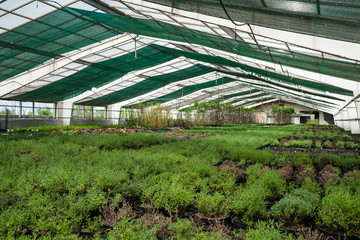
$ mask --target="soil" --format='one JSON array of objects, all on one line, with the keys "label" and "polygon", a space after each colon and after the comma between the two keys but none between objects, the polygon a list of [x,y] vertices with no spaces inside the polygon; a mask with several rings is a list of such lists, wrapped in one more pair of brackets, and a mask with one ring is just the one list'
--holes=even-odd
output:
[{"label": "soil", "polygon": [[183,141],[188,139],[197,138],[202,138],[212,136],[216,134],[210,133],[205,133],[207,134],[199,133],[186,133],[172,132],[169,132],[165,133],[159,134],[160,137],[169,138],[176,138],[180,141]]}]

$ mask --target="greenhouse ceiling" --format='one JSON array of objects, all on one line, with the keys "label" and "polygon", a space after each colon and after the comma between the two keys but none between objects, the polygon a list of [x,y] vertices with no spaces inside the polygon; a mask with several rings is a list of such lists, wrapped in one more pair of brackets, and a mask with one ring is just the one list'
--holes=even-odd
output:
[{"label": "greenhouse ceiling", "polygon": [[332,113],[338,110],[359,96],[360,90],[360,2],[352,0],[209,0],[205,1],[181,0],[123,0],[6,0],[0,2],[0,99],[22,101],[53,102],[67,101],[77,104],[99,106],[132,106],[138,103],[160,103],[169,108],[188,108],[195,100],[206,101],[216,100],[249,107],[279,99]]}]

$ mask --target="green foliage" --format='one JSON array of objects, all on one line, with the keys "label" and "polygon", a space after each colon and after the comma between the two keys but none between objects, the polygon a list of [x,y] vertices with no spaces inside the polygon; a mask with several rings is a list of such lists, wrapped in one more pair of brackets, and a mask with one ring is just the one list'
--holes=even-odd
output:
[{"label": "green foliage", "polygon": [[359,144],[357,144],[351,141],[347,141],[349,142],[346,142],[346,147],[352,149],[354,149],[359,148]]},{"label": "green foliage", "polygon": [[333,144],[331,141],[330,141],[328,140],[324,142],[323,145],[325,147],[329,148],[334,145]]},{"label": "green foliage", "polygon": [[176,223],[171,223],[169,227],[169,230],[173,238],[178,239],[193,239],[193,236],[195,232],[195,228],[192,225],[190,221],[186,219],[178,218]]},{"label": "green foliage", "polygon": [[51,107],[47,107],[42,109],[40,108],[38,108],[37,111],[37,115],[44,116],[52,116],[53,114],[50,108]]},{"label": "green foliage", "polygon": [[112,229],[112,230],[108,232],[107,237],[107,239],[120,239],[133,240],[144,239],[155,240],[157,239],[156,234],[157,230],[156,227],[149,229],[146,225],[142,224],[140,220],[131,220],[131,219],[127,217],[123,219]]},{"label": "green foliage", "polygon": [[[359,155],[351,153],[338,155],[330,154],[292,153],[274,153],[266,149],[260,150],[256,148],[303,130],[308,126],[263,127],[264,125],[253,124],[215,127],[202,127],[181,131],[186,132],[217,133],[211,137],[179,141],[172,139],[163,139],[155,133],[110,134],[89,135],[51,134],[51,127],[44,127],[39,132],[35,130],[17,131],[12,135],[1,135],[0,154],[0,239],[42,238],[55,239],[76,239],[79,231],[93,231],[99,233],[104,230],[101,226],[104,217],[99,214],[99,207],[120,203],[123,196],[140,196],[144,201],[165,209],[170,212],[182,211],[186,206],[193,205],[212,216],[226,215],[231,211],[235,212],[240,219],[250,224],[260,219],[269,219],[269,201],[280,199],[288,192],[294,192],[297,186],[293,184],[287,184],[273,168],[286,165],[290,161],[295,167],[306,163],[311,169],[313,160],[318,168],[332,163],[336,172],[342,172],[359,169]],[[107,232],[110,239],[151,239],[156,235],[156,229],[146,227],[137,221],[126,219],[120,221],[119,225]],[[178,230],[171,230],[171,237],[179,239],[225,239],[215,231],[207,232],[203,229],[192,228],[188,223],[179,221]],[[356,195],[360,185],[356,172],[352,172],[345,178],[325,184],[326,196],[340,188],[346,189],[352,197]],[[225,160],[235,161],[240,171],[246,167],[247,182],[236,185],[236,174],[218,169],[217,164]],[[306,178],[301,188],[313,193],[319,194],[323,192],[316,182]],[[343,221],[351,225],[352,219]]]},{"label": "green foliage", "polygon": [[334,231],[345,232],[350,235],[360,235],[360,192],[352,193],[347,190],[343,188],[336,188],[327,195],[322,199],[317,218],[317,223]]},{"label": "green foliage", "polygon": [[291,224],[289,225],[297,224],[302,222],[304,218],[309,217],[315,217],[315,209],[317,208],[320,199],[319,194],[309,192],[305,189],[295,189],[292,193],[287,195],[279,201],[274,205],[273,205],[271,209],[271,213],[275,218],[279,219],[286,224]]},{"label": "green foliage", "polygon": [[314,181],[312,180],[308,177],[307,177],[302,184],[302,187],[301,188],[310,192],[311,193],[319,194],[321,192],[321,188],[317,183],[314,179]]},{"label": "green foliage", "polygon": [[12,113],[12,111],[10,109],[6,108],[4,109],[6,110],[0,111],[1,116],[2,115],[11,115]]},{"label": "green foliage", "polygon": [[239,188],[233,199],[232,204],[232,211],[239,216],[241,216],[242,220],[249,223],[256,219],[266,219],[270,216],[266,208],[267,206],[266,198],[270,195],[270,191],[262,184],[253,184],[245,188]]},{"label": "green foliage", "polygon": [[306,123],[306,124],[311,125],[318,125],[319,124],[319,120],[317,119],[308,119]]},{"label": "green foliage", "polygon": [[280,144],[280,143],[277,139],[275,140],[270,144],[274,146],[279,146]]},{"label": "green foliage", "polygon": [[311,140],[304,140],[301,142],[301,146],[307,148],[308,148],[312,147],[313,141]]},{"label": "green foliage", "polygon": [[270,169],[266,169],[266,170],[259,168],[261,167],[260,163],[255,165],[249,166],[246,171],[246,173],[248,177],[246,185],[250,186],[255,183],[258,185],[260,185],[269,190],[268,197],[278,197],[283,195],[286,191],[286,181],[280,178],[280,174],[276,172],[277,171]]},{"label": "green foliage", "polygon": [[149,202],[153,207],[158,208],[163,208],[170,212],[176,212],[184,210],[189,205],[193,202],[194,198],[194,191],[191,186],[187,187],[180,183],[170,181],[166,179],[162,179],[162,180],[144,189],[142,199]]},{"label": "green foliage", "polygon": [[337,141],[336,146],[336,147],[341,149],[345,148],[345,142],[341,141]]},{"label": "green foliage", "polygon": [[[295,240],[295,239],[292,235],[284,233],[280,230],[280,224],[274,223],[274,221],[270,221],[266,222],[259,221],[257,224],[257,228],[255,229],[249,229],[247,233],[245,235],[246,239],[251,240],[281,240],[279,239],[288,240]],[[303,239],[299,238],[299,240]]]},{"label": "green foliage", "polygon": [[290,140],[292,141],[288,141],[284,143],[284,146],[287,147],[298,147],[302,146],[302,141],[298,140]]},{"label": "green foliage", "polygon": [[274,120],[276,123],[283,124],[287,124],[291,123],[291,116],[292,114],[296,114],[296,110],[293,108],[286,106],[282,106],[274,104],[273,103],[271,112],[274,116]]},{"label": "green foliage", "polygon": [[206,191],[202,191],[199,195],[196,200],[195,205],[198,209],[200,213],[203,213],[209,216],[226,216],[230,211],[229,202],[227,198],[219,192],[215,192],[214,194],[211,194]]},{"label": "green foliage", "polygon": [[322,148],[322,144],[321,141],[316,141],[315,143],[315,147],[318,148]]}]

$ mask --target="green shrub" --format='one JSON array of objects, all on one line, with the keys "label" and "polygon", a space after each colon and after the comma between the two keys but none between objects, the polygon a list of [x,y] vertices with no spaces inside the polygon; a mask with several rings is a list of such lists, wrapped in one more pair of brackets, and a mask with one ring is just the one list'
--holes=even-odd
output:
[{"label": "green shrub", "polygon": [[280,143],[277,139],[275,140],[270,144],[274,146],[279,146],[280,144]]},{"label": "green shrub", "polygon": [[322,142],[320,141],[316,141],[315,143],[315,147],[318,148],[322,148]]},{"label": "green shrub", "polygon": [[289,146],[293,147],[297,147],[302,146],[302,141],[297,140],[293,140],[291,141],[285,142],[284,145],[286,147],[291,147]]},{"label": "green shrub", "polygon": [[86,200],[87,206],[86,204],[87,209],[92,210],[96,210],[100,207],[106,204],[107,200],[105,193],[96,187],[93,187],[89,189],[86,195]]},{"label": "green shrub", "polygon": [[248,167],[246,171],[247,176],[248,176],[246,184],[249,186],[255,183],[259,185],[261,185],[270,190],[268,197],[277,197],[281,196],[285,193],[286,189],[286,181],[280,178],[280,174],[275,171],[276,170],[270,169],[261,169],[262,166],[260,164],[256,164]]},{"label": "green shrub", "polygon": [[328,140],[324,142],[323,146],[329,148],[333,146],[333,143],[330,141]]},{"label": "green shrub", "polygon": [[342,169],[345,171],[349,171],[351,170],[358,169],[360,167],[360,163],[359,159],[358,159],[354,157],[341,157],[337,159],[333,162],[333,165]]},{"label": "green shrub", "polygon": [[301,142],[301,146],[307,148],[313,147],[312,146],[313,142],[311,141],[313,140],[305,140]]},{"label": "green shrub", "polygon": [[230,211],[229,201],[228,200],[225,196],[218,192],[213,193],[215,194],[210,194],[206,191],[201,191],[195,202],[195,206],[198,208],[198,211],[212,217],[215,216],[226,216]]},{"label": "green shrub", "polygon": [[316,193],[317,194],[321,192],[321,188],[317,183],[314,179],[314,181],[312,180],[308,177],[307,176],[302,184],[302,187],[301,188],[306,190],[312,193]]},{"label": "green shrub", "polygon": [[[245,238],[248,240],[281,240],[279,239],[286,240],[295,240],[295,238],[289,234],[283,233],[280,229],[280,225],[275,223],[272,221],[265,222],[259,221],[257,224],[257,228],[253,229],[251,227],[245,235]],[[298,240],[304,239],[302,238],[298,238]]]},{"label": "green shrub", "polygon": [[352,138],[349,134],[343,133],[341,136],[343,140],[350,140]]},{"label": "green shrub", "polygon": [[133,240],[144,239],[155,240],[157,239],[156,234],[157,230],[156,227],[149,229],[146,225],[142,224],[140,220],[139,219],[135,220],[131,220],[129,217],[125,217],[127,218],[122,219],[113,229],[109,231],[107,235],[107,239],[120,239]]},{"label": "green shrub", "polygon": [[347,141],[349,142],[346,142],[346,147],[350,149],[355,149],[359,147],[359,145],[351,141]]},{"label": "green shrub", "polygon": [[190,221],[186,219],[178,218],[176,223],[170,223],[169,230],[171,234],[171,236],[175,239],[192,239],[195,232],[195,228],[192,225]]},{"label": "green shrub", "polygon": [[291,225],[301,223],[305,217],[311,217],[315,216],[315,210],[319,203],[319,194],[309,192],[305,189],[297,189],[292,193],[287,195],[271,207],[271,215],[285,223]]},{"label": "green shrub", "polygon": [[143,191],[142,199],[148,202],[155,208],[163,208],[170,212],[176,212],[184,210],[185,208],[193,202],[194,198],[194,191],[191,186],[187,187],[180,183],[175,182],[171,182],[167,179],[163,179],[158,182],[150,186],[146,187]]},{"label": "green shrub", "polygon": [[334,231],[341,232],[345,232],[350,235],[360,235],[360,193],[358,192],[354,194],[350,193],[348,190],[341,188],[333,188],[322,200],[319,209],[317,219],[317,223],[322,226],[326,227]]},{"label": "green shrub", "polygon": [[341,141],[337,141],[336,146],[336,147],[341,149],[345,148],[345,142]]},{"label": "green shrub", "polygon": [[246,188],[240,188],[233,198],[232,205],[232,211],[237,215],[241,216],[242,220],[246,222],[250,222],[254,220],[259,218],[261,219],[265,219],[269,217],[269,214],[266,208],[267,206],[266,198],[270,195],[270,190],[263,185],[254,183]]}]

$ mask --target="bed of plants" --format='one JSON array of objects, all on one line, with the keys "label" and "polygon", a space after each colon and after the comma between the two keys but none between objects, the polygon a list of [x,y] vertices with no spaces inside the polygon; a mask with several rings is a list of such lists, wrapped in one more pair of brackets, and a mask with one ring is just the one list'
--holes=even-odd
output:
[{"label": "bed of plants", "polygon": [[336,239],[344,239],[344,233],[351,240],[360,235],[360,159],[357,153],[332,154],[328,153],[323,154],[280,152],[257,148],[300,132],[308,132],[308,126],[295,126],[269,127],[262,125],[235,125],[216,127],[202,127],[181,131],[190,134],[208,134],[203,138],[179,139],[175,137],[163,137],[157,132],[141,132],[118,134],[88,134],[82,135],[60,134],[50,134],[31,139],[1,141],[0,149],[0,238],[35,239],[205,239],[327,239],[332,236]]},{"label": "bed of plants", "polygon": [[293,135],[279,139],[274,140],[269,146],[273,149],[282,150],[280,149],[287,150],[286,148],[291,148],[296,151],[297,150],[307,150],[321,152],[327,151],[344,152],[357,152],[360,148],[360,139],[347,133],[342,129],[336,126],[328,125],[324,126],[320,125],[314,125],[310,127],[302,130]]}]

